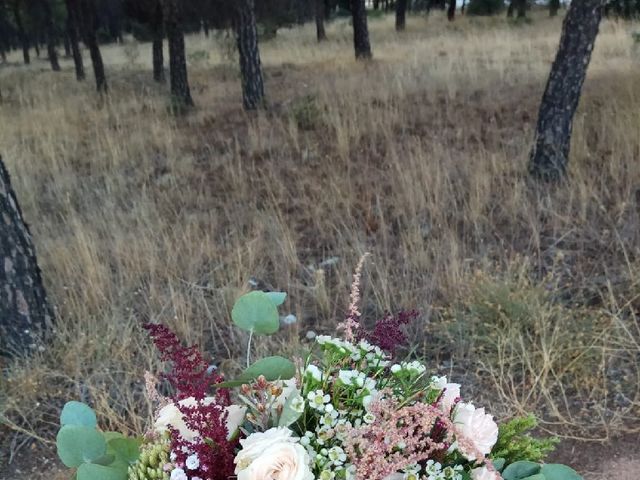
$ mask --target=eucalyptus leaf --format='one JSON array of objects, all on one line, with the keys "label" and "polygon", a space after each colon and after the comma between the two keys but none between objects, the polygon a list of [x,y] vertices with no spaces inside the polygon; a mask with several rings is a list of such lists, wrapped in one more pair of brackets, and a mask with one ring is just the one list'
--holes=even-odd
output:
[{"label": "eucalyptus leaf", "polygon": [[526,461],[519,461],[511,464],[506,467],[502,473],[503,480],[522,480],[526,478],[536,474],[540,472],[541,466],[537,463]]},{"label": "eucalyptus leaf", "polygon": [[127,480],[127,470],[120,468],[89,463],[85,463],[78,468],[77,475],[77,480]]},{"label": "eucalyptus leaf", "polygon": [[295,374],[295,365],[289,360],[280,356],[270,356],[257,361],[245,370],[237,379],[224,382],[216,385],[218,388],[225,388],[236,387],[246,383],[250,383],[262,375],[269,381],[292,379]]},{"label": "eucalyptus leaf", "polygon": [[539,473],[534,475],[527,477],[521,480],[547,480],[545,476],[541,473]]},{"label": "eucalyptus leaf", "polygon": [[65,425],[59,431],[56,439],[57,451],[58,455],[63,463],[68,467],[72,468],[77,467],[86,462],[91,462],[105,455],[106,451],[106,443],[103,435],[94,428],[76,425]]},{"label": "eucalyptus leaf", "polygon": [[287,296],[288,295],[284,292],[266,292],[267,295],[274,304],[275,306],[279,306],[283,304]]},{"label": "eucalyptus leaf", "polygon": [[279,318],[276,305],[267,293],[260,291],[252,291],[240,297],[236,302],[232,310],[231,314],[233,322],[239,327],[245,330],[261,335],[273,334],[279,330]]},{"label": "eucalyptus leaf", "polygon": [[139,439],[131,438],[122,438],[114,438],[108,442],[108,447],[110,451],[114,453],[119,460],[127,464],[133,464],[139,459],[141,442]]},{"label": "eucalyptus leaf", "polygon": [[497,458],[495,459],[491,459],[492,462],[494,466],[497,471],[502,471],[504,467],[506,462],[504,458]]},{"label": "eucalyptus leaf", "polygon": [[542,466],[541,473],[545,475],[546,480],[582,480],[582,478],[576,471],[569,467],[565,465],[559,464],[547,464]]},{"label": "eucalyptus leaf", "polygon": [[292,406],[294,402],[303,402],[302,398],[296,389],[287,399],[283,407],[282,413],[279,419],[278,424],[279,427],[288,427],[298,420],[301,416],[303,412],[295,410]]},{"label": "eucalyptus leaf", "polygon": [[97,420],[95,412],[87,405],[81,402],[75,401],[71,401],[66,403],[60,415],[60,422],[61,426],[70,425],[77,425],[95,428],[97,424]]}]

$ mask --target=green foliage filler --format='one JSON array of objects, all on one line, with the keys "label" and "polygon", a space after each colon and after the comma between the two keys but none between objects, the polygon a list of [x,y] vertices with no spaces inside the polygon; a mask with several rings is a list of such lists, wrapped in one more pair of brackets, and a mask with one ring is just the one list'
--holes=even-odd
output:
[{"label": "green foliage filler", "polygon": [[507,465],[524,460],[539,462],[543,461],[549,453],[553,451],[559,439],[553,437],[551,438],[537,439],[533,437],[528,433],[537,426],[537,421],[534,415],[527,415],[529,416],[515,418],[510,421],[499,426],[499,433],[498,440],[492,452],[492,457],[498,459],[504,459],[504,464]]},{"label": "green foliage filler", "polygon": [[286,380],[293,378],[295,374],[295,365],[289,360],[280,356],[271,356],[260,359],[247,368],[237,379],[218,384],[219,387],[233,387],[249,383],[255,380],[260,376],[264,376],[267,381]]},{"label": "green foliage filler", "polygon": [[157,441],[143,445],[138,462],[129,467],[128,480],[169,480],[169,473],[165,472],[163,468],[165,464],[169,463],[170,447],[169,435],[167,434]]}]

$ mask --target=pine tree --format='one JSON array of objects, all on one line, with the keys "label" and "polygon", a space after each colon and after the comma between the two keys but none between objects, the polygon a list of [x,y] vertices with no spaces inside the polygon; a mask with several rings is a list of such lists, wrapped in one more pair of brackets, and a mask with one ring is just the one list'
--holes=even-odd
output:
[{"label": "pine tree", "polygon": [[239,57],[242,80],[242,91],[244,108],[248,110],[253,110],[258,108],[264,103],[264,84],[258,42],[257,26],[256,22],[254,0],[237,0],[235,28]]},{"label": "pine tree", "polygon": [[79,44],[79,9],[77,0],[66,0],[67,16],[67,34],[68,36],[75,68],[76,80],[81,81],[85,79],[85,73],[82,55]]},{"label": "pine tree", "polygon": [[320,42],[326,40],[326,35],[324,23],[325,11],[325,7],[324,0],[314,0],[315,4],[315,17],[316,27],[317,41]]},{"label": "pine tree", "polygon": [[548,180],[558,180],[566,174],[572,130],[573,118],[579,102],[583,85],[603,13],[604,0],[575,0],[571,3],[564,21],[559,46],[540,106],[534,146],[530,160],[530,171],[533,176]]},{"label": "pine tree", "polygon": [[396,10],[395,25],[396,31],[403,31],[406,26],[406,20],[407,0],[396,0]]},{"label": "pine tree", "polygon": [[52,312],[48,303],[30,232],[19,206],[16,196],[12,188],[9,175],[0,156],[0,266],[0,339],[0,353],[12,354],[27,354],[42,346],[42,337],[53,320]]},{"label": "pine tree", "polygon": [[95,79],[97,91],[101,93],[106,93],[108,88],[104,66],[97,38],[97,15],[94,0],[77,0],[79,3],[79,21],[82,31],[83,40],[89,51],[92,63]]},{"label": "pine tree", "polygon": [[181,0],[164,0],[163,11],[169,48],[169,58],[170,84],[172,99],[179,107],[189,107],[194,105],[189,86],[186,59],[184,33],[182,28],[181,7]]},{"label": "pine tree", "polygon": [[372,58],[367,21],[367,14],[365,0],[351,0],[351,6],[355,55],[357,59],[368,59]]}]

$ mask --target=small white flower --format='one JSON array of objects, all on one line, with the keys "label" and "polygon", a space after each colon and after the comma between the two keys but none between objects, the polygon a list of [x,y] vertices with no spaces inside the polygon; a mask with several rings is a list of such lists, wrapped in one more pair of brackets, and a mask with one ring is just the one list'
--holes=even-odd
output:
[{"label": "small white flower", "polygon": [[442,377],[434,376],[431,379],[431,386],[436,389],[441,390],[445,388],[448,382],[446,376],[440,376]]},{"label": "small white flower", "polygon": [[307,374],[311,376],[314,380],[318,381],[322,381],[322,373],[318,367],[312,364],[309,364],[305,370],[305,374]]},{"label": "small white flower", "polygon": [[374,422],[376,418],[374,414],[370,412],[367,412],[363,417],[364,422],[368,424],[370,424]]},{"label": "small white flower", "polygon": [[300,398],[299,396],[294,398],[291,402],[291,409],[295,412],[299,413],[303,413],[304,411],[305,405],[305,401],[301,396]]},{"label": "small white flower", "polygon": [[397,364],[395,364],[391,367],[391,371],[394,375],[395,374],[401,371],[402,369],[401,365]]},{"label": "small white flower", "polygon": [[313,392],[309,392],[307,396],[311,407],[317,410],[321,411],[325,411],[325,404],[328,404],[330,401],[330,395],[326,394],[321,390],[317,390]]},{"label": "small white flower", "polygon": [[188,480],[188,478],[186,474],[183,469],[179,468],[177,468],[171,471],[170,480]]},{"label": "small white flower", "polygon": [[191,454],[185,461],[185,465],[189,470],[193,470],[197,469],[200,465],[199,459],[197,455],[195,454]]}]

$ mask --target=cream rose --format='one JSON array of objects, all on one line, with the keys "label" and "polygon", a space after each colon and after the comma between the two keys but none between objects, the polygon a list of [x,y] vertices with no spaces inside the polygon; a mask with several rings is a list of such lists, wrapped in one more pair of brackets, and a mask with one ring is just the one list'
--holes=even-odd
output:
[{"label": "cream rose", "polygon": [[[162,433],[167,430],[170,426],[179,432],[180,435],[187,441],[193,441],[198,433],[188,428],[184,420],[184,416],[176,403],[171,403],[160,409],[154,425],[155,431]],[[241,407],[236,405],[232,405],[224,408],[227,413],[226,425],[228,433],[228,438],[232,437],[243,422],[246,411],[246,407]],[[198,403],[195,398],[190,397],[177,402],[181,407],[195,407]],[[215,402],[215,397],[207,397],[202,400],[203,405],[209,405]]]},{"label": "cream rose", "polygon": [[456,399],[460,398],[461,392],[461,385],[454,383],[447,383],[444,387],[444,391],[440,399],[440,405],[441,409],[444,413],[449,414],[454,405]]},{"label": "cream rose", "polygon": [[490,471],[486,466],[478,467],[470,471],[472,480],[502,480],[501,476],[498,472],[494,471]]},{"label": "cream rose", "polygon": [[315,480],[309,466],[310,458],[307,452],[287,428],[278,427],[262,432],[255,433],[240,442],[241,448],[234,461],[236,465],[235,471],[238,480]]},{"label": "cream rose", "polygon": [[463,438],[458,439],[458,447],[460,451],[467,460],[481,460],[477,454],[480,453],[483,457],[489,453],[496,442],[498,437],[498,427],[491,415],[487,414],[483,408],[476,409],[475,405],[460,402],[456,407],[453,420]]}]

